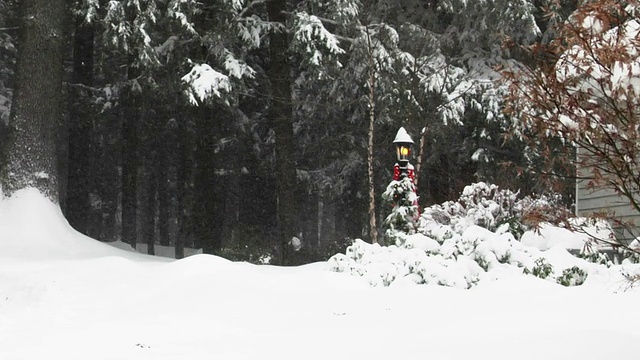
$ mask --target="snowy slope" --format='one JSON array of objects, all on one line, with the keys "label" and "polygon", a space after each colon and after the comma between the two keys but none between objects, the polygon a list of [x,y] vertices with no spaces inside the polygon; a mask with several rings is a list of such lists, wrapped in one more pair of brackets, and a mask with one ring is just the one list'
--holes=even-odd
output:
[{"label": "snowy slope", "polygon": [[179,261],[151,257],[111,247],[78,234],[71,229],[56,207],[33,191],[23,191],[10,200],[0,201],[0,360],[201,359],[382,359],[409,358],[432,359],[634,359],[638,358],[636,345],[640,339],[640,312],[635,310],[640,297],[638,290],[627,290],[617,268],[591,279],[583,286],[567,288],[534,277],[506,271],[467,290],[437,286],[405,286],[371,287],[364,279],[329,271],[326,262],[291,268],[234,263],[210,255],[195,255]]}]

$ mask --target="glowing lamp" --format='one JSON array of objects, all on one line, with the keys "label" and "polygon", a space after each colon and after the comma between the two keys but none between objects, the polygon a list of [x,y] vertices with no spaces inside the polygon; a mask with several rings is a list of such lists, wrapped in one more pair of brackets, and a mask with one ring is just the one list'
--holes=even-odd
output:
[{"label": "glowing lamp", "polygon": [[411,138],[402,126],[398,131],[395,138],[393,142],[396,147],[397,157],[398,164],[402,167],[406,167],[409,161],[412,147],[414,143]]}]

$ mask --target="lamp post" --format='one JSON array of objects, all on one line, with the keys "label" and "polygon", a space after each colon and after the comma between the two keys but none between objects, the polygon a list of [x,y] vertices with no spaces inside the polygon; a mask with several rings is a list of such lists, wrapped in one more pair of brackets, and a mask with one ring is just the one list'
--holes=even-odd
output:
[{"label": "lamp post", "polygon": [[415,178],[414,167],[409,162],[412,151],[413,141],[409,135],[402,126],[398,131],[393,142],[396,147],[397,162],[394,166],[394,180],[399,180],[404,177],[409,176],[413,182]]},{"label": "lamp post", "polygon": [[394,244],[399,246],[403,244],[407,236],[415,233],[417,228],[420,215],[418,200],[415,187],[415,176],[414,167],[409,163],[413,141],[404,128],[400,127],[393,142],[396,148],[397,161],[394,166],[393,181],[387,186],[387,190],[383,194],[383,199],[393,204],[393,208],[391,212],[385,219],[383,223],[385,229],[385,236],[387,244]]}]

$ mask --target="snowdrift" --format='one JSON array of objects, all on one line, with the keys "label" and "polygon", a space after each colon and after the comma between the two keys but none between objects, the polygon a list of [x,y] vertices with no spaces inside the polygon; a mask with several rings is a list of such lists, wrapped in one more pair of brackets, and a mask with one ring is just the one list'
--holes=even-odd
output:
[{"label": "snowdrift", "polygon": [[88,258],[107,256],[114,256],[129,257],[129,253],[112,247],[78,233],[72,228],[64,217],[59,207],[40,194],[36,189],[31,188],[19,191],[10,198],[5,198],[0,201],[0,257],[4,258],[4,262],[14,259],[37,261]]}]

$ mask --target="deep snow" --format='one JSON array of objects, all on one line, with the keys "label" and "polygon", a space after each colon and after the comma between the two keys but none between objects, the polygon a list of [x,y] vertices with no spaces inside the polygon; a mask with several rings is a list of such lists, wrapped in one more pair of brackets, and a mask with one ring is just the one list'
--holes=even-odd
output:
[{"label": "deep snow", "polygon": [[236,263],[208,255],[195,255],[179,261],[143,255],[106,245],[76,233],[68,224],[58,209],[32,189],[0,202],[0,359],[6,360],[197,359],[387,359],[404,358],[435,359],[580,359],[638,359],[637,345],[640,340],[640,314],[637,310],[640,294],[637,289],[629,289],[617,266],[589,277],[584,285],[568,288],[505,268],[497,270],[469,290],[431,285],[404,284],[373,288],[365,279],[330,271],[327,262],[291,268]]}]

